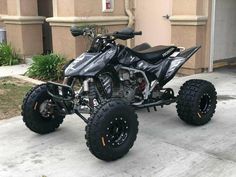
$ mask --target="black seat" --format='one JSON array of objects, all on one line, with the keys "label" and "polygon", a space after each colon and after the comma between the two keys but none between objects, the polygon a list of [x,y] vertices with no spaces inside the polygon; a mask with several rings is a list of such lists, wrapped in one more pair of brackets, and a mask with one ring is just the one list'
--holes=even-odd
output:
[{"label": "black seat", "polygon": [[149,48],[145,50],[140,51],[132,50],[133,53],[141,59],[142,59],[150,63],[154,64],[158,62],[159,60],[164,59],[172,55],[177,49],[177,47],[175,46],[165,46],[159,45],[161,46],[157,46]]},{"label": "black seat", "polygon": [[151,49],[151,45],[147,43],[143,43],[139,45],[138,45],[131,49],[134,51],[138,51],[137,52],[149,49],[150,47]]}]

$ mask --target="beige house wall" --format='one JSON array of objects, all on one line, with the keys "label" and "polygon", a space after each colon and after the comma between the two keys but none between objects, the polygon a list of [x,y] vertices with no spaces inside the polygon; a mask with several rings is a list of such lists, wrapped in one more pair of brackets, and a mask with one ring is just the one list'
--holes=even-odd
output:
[{"label": "beige house wall", "polygon": [[90,1],[86,0],[79,0],[81,1],[76,1],[76,16],[90,16],[91,14],[95,16],[114,16],[114,15],[118,16],[122,16],[126,15],[125,12],[125,1],[123,0],[115,0],[114,3],[114,11],[111,13],[103,13],[102,11],[102,7],[101,0],[94,0]]},{"label": "beige house wall", "polygon": [[[82,39],[75,38],[71,35],[69,30],[68,27],[64,27],[56,26],[52,28],[53,40],[53,49],[55,53],[63,54],[65,57],[70,58],[74,58],[77,54],[77,52],[81,52],[78,50],[85,50],[85,46],[86,42]],[[78,46],[79,42],[82,45]],[[64,35],[61,35],[62,34]]]},{"label": "beige house wall", "polygon": [[[209,66],[210,50],[211,22],[211,0],[168,0],[169,5],[171,10],[170,15],[171,15],[170,22],[166,21],[166,24],[169,23],[169,29],[161,29],[161,24],[155,22],[155,15],[152,19],[147,15],[152,12],[156,13],[158,17],[168,14],[160,10],[158,11],[161,0],[150,0],[149,11],[142,11],[142,3],[146,2],[139,0],[115,0],[114,12],[102,12],[102,0],[53,0],[53,16],[47,19],[52,29],[52,40],[54,52],[63,54],[69,58],[74,58],[84,51],[88,48],[88,41],[82,37],[74,38],[70,33],[70,26],[75,25],[87,25],[94,24],[100,26],[105,26],[110,32],[121,29],[127,26],[133,27],[135,21],[132,13],[136,12],[136,29],[145,31],[143,38],[137,38],[137,44],[143,42],[149,42],[153,45],[170,43],[187,48],[201,44],[202,49],[190,60],[184,65],[182,72],[189,74],[198,73],[204,70]],[[8,42],[12,44],[23,55],[33,55],[42,53],[42,23],[44,23],[44,18],[38,16],[37,0],[0,0],[0,26],[6,26]],[[136,9],[137,1],[141,1],[141,6],[139,10]],[[159,29],[158,33],[153,33],[157,30],[151,31],[153,29]],[[133,41],[128,41],[127,44],[131,45]],[[167,0],[162,2],[167,4]],[[118,42],[125,43],[123,40]],[[3,17],[2,14],[8,15]],[[162,37],[158,39],[159,35]]]},{"label": "beige house wall", "polygon": [[[86,37],[73,37],[70,32],[69,27],[58,26],[54,26],[53,28],[52,26],[53,42],[53,48],[55,53],[63,54],[66,58],[71,59],[76,57],[80,54],[88,50],[89,46],[90,43]],[[112,26],[107,28],[108,31],[112,32],[124,27],[119,25],[117,26]],[[119,43],[126,43],[123,41],[119,41]]]},{"label": "beige house wall", "polygon": [[43,48],[42,41],[42,23],[44,22],[44,18],[43,17],[39,17],[38,14],[37,1],[35,0],[7,0],[7,15],[2,16],[1,18],[3,22],[6,27],[7,33],[7,42],[11,44],[23,57],[30,56],[37,54],[41,54],[43,50],[41,49]]},{"label": "beige house wall", "polygon": [[210,41],[210,36],[211,20],[210,22],[211,16],[211,10],[210,12],[211,0],[173,0],[173,8],[172,12],[173,16],[170,19],[172,26],[171,31],[172,29],[171,38],[173,43],[179,46],[184,46],[182,47],[188,48],[193,46],[197,46],[201,45],[202,47],[197,54],[192,57],[183,67],[180,72],[184,74],[193,74],[201,72],[207,69],[209,65]]},{"label": "beige house wall", "polygon": [[[6,29],[8,33],[7,37],[8,41],[8,43],[12,45],[16,51],[18,53],[22,53],[23,51],[23,39],[21,26],[18,25],[18,26],[10,24],[6,26]],[[10,41],[14,41],[14,45],[12,42]]]},{"label": "beige house wall", "polygon": [[200,10],[198,8],[198,4],[200,3],[199,0],[173,0],[173,6],[172,15],[198,15],[197,11],[198,13]]},{"label": "beige house wall", "polygon": [[85,1],[87,0],[53,0],[53,5],[54,17],[46,19],[51,24],[52,31],[53,51],[56,53],[62,53],[68,58],[74,58],[88,49],[89,45],[89,41],[83,37],[79,37],[75,38],[71,35],[70,31],[70,27],[74,25],[79,26],[89,25],[94,24],[98,26],[105,26],[106,29],[111,32],[117,30],[119,30],[125,27],[129,24],[129,18],[126,12],[125,7],[125,1],[128,0],[123,0],[119,1],[115,0],[114,11],[112,12],[102,12],[102,0]]},{"label": "beige house wall", "polygon": [[57,16],[69,17],[70,16],[76,16],[75,11],[76,11],[75,8],[75,0],[54,0],[53,8],[56,9],[57,13]]},{"label": "beige house wall", "polygon": [[42,25],[23,25],[7,24],[6,27],[7,33],[8,31],[7,39],[9,44],[11,44],[18,53],[23,55],[24,56],[30,56],[33,54],[39,54],[43,51],[40,50],[38,50],[42,48],[42,43],[38,42],[42,40],[42,36],[40,26]]},{"label": "beige house wall", "polygon": [[19,2],[21,1],[17,0],[7,0],[7,5],[8,15],[11,16],[15,16],[20,15],[20,6],[19,8],[20,3]]},{"label": "beige house wall", "polygon": [[150,0],[146,1],[142,0],[135,0],[135,28],[137,31],[141,31],[143,32],[142,36],[137,36],[135,37],[135,41],[136,45],[146,42],[150,43],[152,46],[161,45],[170,45],[171,41],[171,25],[169,20],[163,17],[163,16],[168,15],[170,15],[172,10],[172,0]]},{"label": "beige house wall", "polygon": [[38,14],[37,0],[20,0],[20,15],[23,16],[37,16]]},{"label": "beige house wall", "polygon": [[0,0],[0,14],[7,14],[7,0]]},{"label": "beige house wall", "polygon": [[28,25],[23,25],[21,26],[22,30],[23,38],[22,37],[23,45],[23,49],[22,54],[24,54],[24,56],[30,56],[38,54],[42,54],[43,53],[42,32],[42,25],[40,24],[32,24]]},{"label": "beige house wall", "polygon": [[[143,42],[148,42],[152,44],[152,45],[171,44],[187,48],[201,45],[202,47],[183,67],[181,71],[182,74],[192,74],[201,72],[205,70],[209,67],[210,55],[211,22],[211,0],[171,0],[171,2],[167,1],[157,0],[144,1],[140,0],[135,0],[136,3],[135,8],[135,25],[136,29],[143,31],[143,36],[139,37],[136,37],[136,44],[139,44]],[[171,14],[170,21],[164,21],[161,17],[167,14]],[[170,13],[168,10],[164,11],[169,4],[170,8]]]},{"label": "beige house wall", "polygon": [[0,27],[4,27],[5,26],[2,19],[2,16],[6,15],[8,13],[7,8],[7,0],[0,0]]},{"label": "beige house wall", "polygon": [[0,1],[5,1],[7,6],[7,14],[10,16],[37,16],[37,0],[2,0]]},{"label": "beige house wall", "polygon": [[90,16],[104,16],[125,15],[124,4],[125,1],[123,0],[115,0],[114,8],[114,12],[110,13],[103,13],[102,10],[102,5],[101,0],[79,0],[73,1],[75,0],[56,0],[57,6],[57,12],[58,16],[66,17],[75,16],[85,16],[83,17]]}]

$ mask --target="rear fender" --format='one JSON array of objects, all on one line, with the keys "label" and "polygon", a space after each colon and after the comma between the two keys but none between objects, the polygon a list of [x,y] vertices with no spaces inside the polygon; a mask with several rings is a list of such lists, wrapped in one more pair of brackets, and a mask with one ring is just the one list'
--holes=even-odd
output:
[{"label": "rear fender", "polygon": [[178,54],[175,58],[171,59],[168,60],[170,60],[170,64],[168,69],[165,75],[163,80],[161,81],[161,85],[164,86],[167,82],[171,80],[182,66],[185,63],[202,47],[200,46],[195,46],[197,47],[193,47],[185,50],[179,53],[179,56]]}]

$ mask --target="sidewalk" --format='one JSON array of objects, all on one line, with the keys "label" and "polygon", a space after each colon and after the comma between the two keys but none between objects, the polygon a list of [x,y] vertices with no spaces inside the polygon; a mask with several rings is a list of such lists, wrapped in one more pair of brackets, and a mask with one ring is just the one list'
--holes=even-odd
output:
[{"label": "sidewalk", "polygon": [[172,88],[177,92],[179,88],[186,80],[196,78],[208,80],[215,84],[218,94],[218,102],[216,112],[212,120],[209,124],[200,127],[190,126],[182,122],[177,115],[175,105],[166,106],[162,109],[158,108],[157,112],[148,112],[144,110],[138,112],[139,124],[139,130],[138,137],[131,151],[123,158],[117,161],[108,163],[98,160],[91,154],[86,146],[84,136],[85,132],[84,130],[85,124],[76,115],[68,116],[62,125],[56,132],[42,136],[36,134],[27,129],[24,124],[21,116],[7,120],[0,121],[0,177],[41,177],[44,175],[47,177],[150,177],[236,177],[236,114],[235,110],[236,106],[236,72],[220,71],[219,72],[176,78],[167,85]]},{"label": "sidewalk", "polygon": [[28,67],[30,66],[26,64],[20,64],[22,65],[6,66],[1,66],[0,69],[0,78],[3,77],[18,75],[22,75],[26,72]]},{"label": "sidewalk", "polygon": [[9,66],[1,66],[0,69],[0,78],[5,77],[9,77],[9,76],[19,79],[29,82],[30,82],[37,85],[40,84],[44,83],[45,82],[41,81],[27,77],[28,76],[23,76],[23,74],[25,74],[30,65],[30,62],[29,64],[25,64]]}]

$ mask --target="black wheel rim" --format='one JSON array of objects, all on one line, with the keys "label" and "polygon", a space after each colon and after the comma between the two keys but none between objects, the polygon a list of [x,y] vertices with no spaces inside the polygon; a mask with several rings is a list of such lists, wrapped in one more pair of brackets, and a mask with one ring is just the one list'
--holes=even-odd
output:
[{"label": "black wheel rim", "polygon": [[199,104],[199,109],[202,114],[206,114],[209,110],[211,106],[211,96],[210,98],[209,94],[203,94],[200,99]]},{"label": "black wheel rim", "polygon": [[51,112],[53,112],[51,104],[52,104],[51,100],[45,100],[44,102],[40,104],[39,108],[39,112],[43,118],[48,119],[52,118],[53,113]]},{"label": "black wheel rim", "polygon": [[117,147],[122,145],[127,139],[129,131],[129,125],[127,119],[123,117],[117,117],[110,121],[106,128],[106,131],[105,136],[108,144],[113,147]]},{"label": "black wheel rim", "polygon": [[41,96],[37,102],[35,103],[34,108],[34,109],[36,113],[40,118],[41,120],[45,121],[49,121],[55,118],[54,113],[54,108],[55,110],[54,104],[50,97],[47,95],[45,96]]}]

